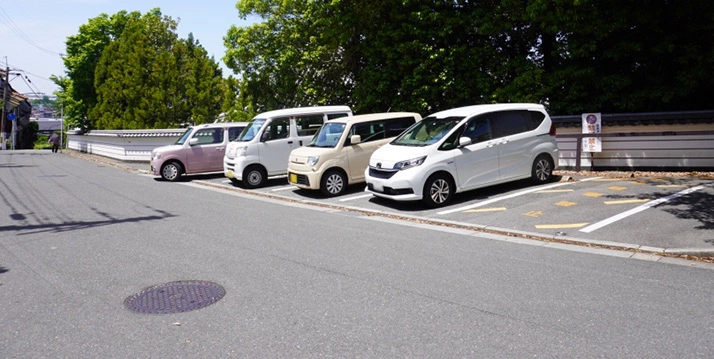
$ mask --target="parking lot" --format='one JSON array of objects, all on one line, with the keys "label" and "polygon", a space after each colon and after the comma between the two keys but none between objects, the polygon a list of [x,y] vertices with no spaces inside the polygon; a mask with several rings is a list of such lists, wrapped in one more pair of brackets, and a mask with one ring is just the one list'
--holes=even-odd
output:
[{"label": "parking lot", "polygon": [[[543,185],[533,185],[527,180],[458,194],[450,204],[444,207],[431,209],[418,202],[396,202],[375,197],[364,191],[364,184],[353,185],[343,196],[327,198],[317,191],[301,190],[288,184],[285,178],[273,178],[263,188],[249,189],[235,185],[220,174],[200,176],[188,176],[184,182],[214,186],[242,192],[320,206],[326,206],[450,225],[481,229],[544,240],[582,240],[591,244],[612,245],[616,247],[630,247],[647,252],[660,252],[664,251],[710,257],[714,250],[714,181],[705,178],[685,177],[660,178],[656,177],[626,178],[557,176],[554,181]],[[160,184],[169,186],[174,184],[157,180]]]}]

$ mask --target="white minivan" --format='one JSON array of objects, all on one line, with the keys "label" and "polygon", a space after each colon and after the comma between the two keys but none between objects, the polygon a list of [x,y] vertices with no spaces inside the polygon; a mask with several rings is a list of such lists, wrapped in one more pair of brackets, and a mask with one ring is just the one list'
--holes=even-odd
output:
[{"label": "white minivan", "polygon": [[228,144],[223,162],[224,175],[234,183],[241,183],[248,188],[253,188],[261,186],[265,183],[268,177],[286,175],[289,155],[293,149],[307,145],[324,123],[330,119],[353,115],[351,109],[347,106],[316,106],[312,107],[282,109],[262,113],[253,118],[237,139]]},{"label": "white minivan", "polygon": [[376,196],[400,201],[420,200],[432,207],[445,205],[455,193],[521,179],[531,178],[540,184],[549,181],[558,162],[558,150],[555,138],[556,130],[543,105],[535,104],[514,104],[477,105],[452,109],[430,115],[408,129],[394,140],[373,153],[365,173],[367,190]]},{"label": "white minivan", "polygon": [[340,118],[328,121],[312,139],[307,146],[295,149],[290,153],[288,167],[288,182],[298,188],[320,190],[325,196],[336,196],[341,194],[346,190],[348,185],[364,182],[364,174],[369,162],[369,158],[374,151],[394,138],[422,118],[418,113],[402,112],[390,112],[359,115]]}]

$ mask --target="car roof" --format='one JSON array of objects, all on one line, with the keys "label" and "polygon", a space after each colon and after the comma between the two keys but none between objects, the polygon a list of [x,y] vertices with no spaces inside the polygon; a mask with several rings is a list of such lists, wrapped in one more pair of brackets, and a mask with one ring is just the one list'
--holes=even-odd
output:
[{"label": "car roof", "polygon": [[364,122],[374,120],[387,119],[407,117],[415,117],[416,122],[421,119],[421,115],[417,113],[413,112],[387,112],[385,113],[374,113],[351,116],[345,117],[341,117],[329,120],[329,122],[345,123],[349,123]]},{"label": "car roof", "polygon": [[220,127],[224,128],[225,127],[244,126],[244,127],[248,125],[248,123],[246,122],[220,122],[218,123],[212,123],[202,124],[194,126],[194,127],[199,128],[216,128]]},{"label": "car roof", "polygon": [[299,115],[306,115],[318,113],[329,112],[347,112],[351,113],[351,110],[349,106],[339,105],[341,106],[319,106],[307,107],[289,108],[269,111],[261,113],[255,116],[255,118],[268,118],[292,115],[294,116]]},{"label": "car roof", "polygon": [[434,113],[428,116],[433,117],[442,118],[449,117],[469,117],[483,113],[506,110],[544,110],[544,106],[540,104],[530,103],[504,103],[500,104],[487,104],[477,105],[455,108]]}]

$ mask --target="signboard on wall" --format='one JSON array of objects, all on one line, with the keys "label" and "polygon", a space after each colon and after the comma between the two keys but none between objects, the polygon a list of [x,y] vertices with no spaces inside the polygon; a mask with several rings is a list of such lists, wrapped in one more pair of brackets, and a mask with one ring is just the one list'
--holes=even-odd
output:
[{"label": "signboard on wall", "polygon": [[[601,125],[601,113],[586,113],[582,115],[582,130],[583,134],[600,134],[602,126]],[[582,139],[582,148],[583,152],[602,152],[602,146],[601,137],[586,137]]]}]

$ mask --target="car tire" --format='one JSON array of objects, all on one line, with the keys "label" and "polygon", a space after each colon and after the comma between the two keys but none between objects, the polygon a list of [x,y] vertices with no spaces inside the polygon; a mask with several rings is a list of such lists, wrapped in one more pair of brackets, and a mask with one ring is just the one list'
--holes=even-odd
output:
[{"label": "car tire", "polygon": [[541,184],[548,182],[552,179],[553,175],[554,166],[553,161],[550,156],[546,155],[539,155],[535,160],[532,167],[532,174],[531,176],[534,183]]},{"label": "car tire", "polygon": [[245,187],[250,188],[256,188],[262,186],[266,182],[267,178],[267,174],[265,170],[261,167],[256,165],[251,165],[244,170],[243,177],[243,183]]},{"label": "car tire", "polygon": [[422,201],[429,207],[439,207],[448,203],[454,195],[455,187],[453,180],[446,173],[435,173],[429,177],[425,183],[423,193]]},{"label": "car tire", "polygon": [[337,196],[342,194],[346,191],[347,185],[347,180],[346,176],[342,171],[338,170],[330,170],[322,176],[320,186],[320,191],[326,196],[330,197]]},{"label": "car tire", "polygon": [[183,168],[181,164],[175,161],[171,161],[163,165],[161,169],[161,177],[168,181],[174,182],[180,179],[180,178],[183,173]]}]

